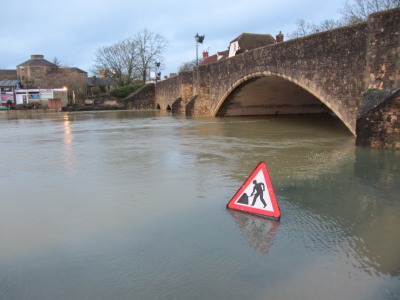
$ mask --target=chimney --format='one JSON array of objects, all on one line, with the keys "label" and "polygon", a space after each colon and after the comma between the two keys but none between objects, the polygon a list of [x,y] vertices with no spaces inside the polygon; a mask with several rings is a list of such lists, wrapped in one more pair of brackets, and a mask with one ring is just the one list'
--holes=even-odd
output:
[{"label": "chimney", "polygon": [[206,50],[207,51],[203,51],[203,59],[204,59],[208,57],[208,51]]},{"label": "chimney", "polygon": [[283,42],[284,38],[284,36],[281,31],[278,32],[280,33],[276,35],[276,42],[278,43]]},{"label": "chimney", "polygon": [[31,54],[31,59],[42,59],[45,57],[43,55],[33,54],[32,56]]},{"label": "chimney", "polygon": [[99,77],[103,78],[106,77],[106,71],[104,70],[100,70],[99,73]]}]

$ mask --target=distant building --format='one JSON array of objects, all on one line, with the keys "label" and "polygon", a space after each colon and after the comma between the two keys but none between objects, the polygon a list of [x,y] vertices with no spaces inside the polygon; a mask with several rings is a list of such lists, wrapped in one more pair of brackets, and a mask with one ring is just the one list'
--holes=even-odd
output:
[{"label": "distant building", "polygon": [[87,72],[75,67],[66,68],[63,67],[59,69],[64,69],[69,71],[69,72],[78,74],[79,76],[84,77],[86,78],[87,76]]},{"label": "distant building", "polygon": [[[68,96],[71,103],[75,103],[75,95],[78,103],[83,100],[87,94],[92,94],[93,89],[103,92],[107,92],[115,87],[115,82],[106,76],[106,72],[100,72],[100,76],[88,78],[88,72],[75,67],[61,67],[45,59],[43,55],[39,54],[32,54],[30,59],[16,66],[16,70],[0,70],[0,80],[2,83],[1,89],[3,102],[11,101],[15,104],[19,104],[28,103],[30,99],[34,101],[39,96],[41,100],[51,99],[51,97],[62,98],[62,105],[65,105],[64,93]],[[16,94],[10,92],[19,89],[29,90],[28,94],[22,93]],[[59,91],[63,91],[61,95],[56,95]],[[25,95],[26,101],[22,99],[23,94]],[[51,91],[52,95],[48,93],[45,91]]]},{"label": "distant building", "polygon": [[29,85],[37,87],[41,87],[45,86],[46,79],[50,73],[55,72],[58,68],[58,66],[46,60],[43,55],[31,55],[31,59],[28,60],[16,66],[17,76],[23,85]]},{"label": "distant building", "polygon": [[88,95],[92,95],[100,93],[105,93],[110,91],[114,88],[115,88],[116,84],[111,78],[107,77],[105,77],[105,73],[104,72],[100,72],[100,76],[99,77],[95,76],[89,77],[86,78],[87,92]]},{"label": "distant building", "polygon": [[21,104],[23,105],[32,104],[39,104],[43,107],[47,107],[50,100],[58,99],[61,106],[65,107],[68,103],[67,92],[67,88],[59,89],[20,89],[20,81],[16,80],[0,80],[0,106],[13,106]]},{"label": "distant building", "polygon": [[224,50],[226,51],[217,52],[216,54],[210,56],[208,55],[208,51],[203,51],[203,58],[201,62],[198,64],[203,65],[208,65],[216,62],[220,60],[228,57],[228,50]]},{"label": "distant building", "polygon": [[[87,72],[75,67],[70,68],[60,67],[53,63],[52,63],[45,59],[43,55],[36,54],[30,56],[32,58],[16,66],[17,79],[21,81],[22,86],[25,88],[62,88],[67,85],[69,85],[73,82],[77,83],[81,86],[85,85],[85,80],[87,76]],[[85,88],[81,89],[85,91]]]},{"label": "distant building", "polygon": [[0,70],[0,80],[18,80],[17,74],[16,70],[8,70],[4,69],[6,70]]},{"label": "distant building", "polygon": [[[75,67],[68,68],[64,67],[63,67],[58,71],[61,71],[61,76],[60,80],[59,80],[61,85],[57,85],[57,87],[61,87],[59,88],[66,86],[61,83],[62,79],[63,81],[63,76],[67,86],[71,89],[71,88],[77,92],[81,89],[81,94],[84,90],[86,94],[87,89],[87,85],[86,81],[88,77],[88,73],[87,72]],[[54,84],[53,82],[53,86],[56,87]]]},{"label": "distant building", "polygon": [[19,84],[20,84],[18,80],[0,80],[0,106],[6,106],[15,105],[16,103],[16,89],[19,88]]},{"label": "distant building", "polygon": [[229,49],[229,53],[228,57],[236,56],[236,52],[240,49],[242,53],[243,52],[266,46],[272,44],[276,43],[276,42],[272,35],[268,34],[259,34],[247,33],[243,33],[240,35],[232,41],[230,42]]},{"label": "distant building", "polygon": [[51,100],[59,99],[61,107],[66,107],[68,103],[67,91],[66,87],[62,89],[19,89],[15,90],[15,104],[19,105],[20,104],[24,105],[27,104],[32,104],[36,103],[41,105],[43,107],[48,107]]}]

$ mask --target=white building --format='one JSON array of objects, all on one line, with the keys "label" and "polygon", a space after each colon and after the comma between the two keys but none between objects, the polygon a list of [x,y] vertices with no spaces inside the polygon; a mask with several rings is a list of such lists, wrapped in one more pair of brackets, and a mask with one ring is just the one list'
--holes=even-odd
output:
[{"label": "white building", "polygon": [[61,89],[15,89],[16,97],[16,104],[26,104],[34,102],[38,102],[46,107],[48,104],[48,99],[61,99],[61,103],[62,107],[66,107],[68,103],[67,92],[67,88]]}]

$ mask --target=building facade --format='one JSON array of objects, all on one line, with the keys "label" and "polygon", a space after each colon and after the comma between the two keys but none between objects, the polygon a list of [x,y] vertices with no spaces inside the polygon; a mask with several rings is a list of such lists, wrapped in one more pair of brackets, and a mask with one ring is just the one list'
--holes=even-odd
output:
[{"label": "building facade", "polygon": [[19,86],[20,84],[18,80],[0,80],[0,106],[8,106],[15,105],[16,103],[16,90]]},{"label": "building facade", "polygon": [[16,66],[17,75],[17,79],[21,81],[22,85],[26,87],[45,87],[46,83],[46,79],[48,75],[57,71],[58,66],[46,60],[43,55],[38,55],[34,54],[36,55],[31,55],[30,59]]}]

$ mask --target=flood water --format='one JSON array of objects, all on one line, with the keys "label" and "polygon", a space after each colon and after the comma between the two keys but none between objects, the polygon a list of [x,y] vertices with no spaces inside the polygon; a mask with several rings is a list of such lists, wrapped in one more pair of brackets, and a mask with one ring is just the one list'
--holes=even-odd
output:
[{"label": "flood water", "polygon": [[[400,299],[400,152],[354,148],[354,138],[340,121],[326,116],[211,118],[185,118],[157,111],[122,111],[63,113],[15,112],[0,112],[0,299],[253,299],[363,299]],[[226,209],[226,205],[261,160],[266,162],[282,215],[280,222]]]}]

